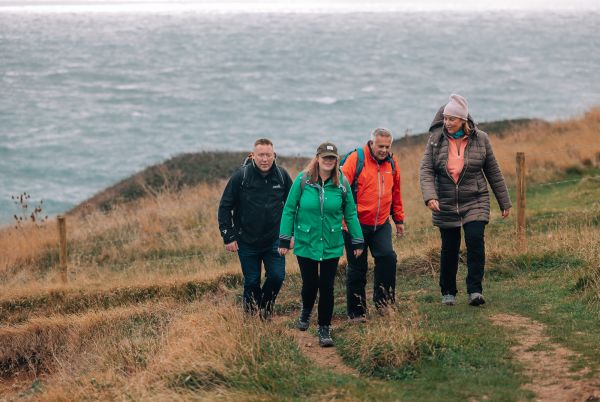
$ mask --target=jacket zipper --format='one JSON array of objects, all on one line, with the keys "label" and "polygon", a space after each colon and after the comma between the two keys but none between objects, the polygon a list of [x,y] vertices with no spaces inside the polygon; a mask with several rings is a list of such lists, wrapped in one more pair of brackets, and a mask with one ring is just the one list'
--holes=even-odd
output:
[{"label": "jacket zipper", "polygon": [[456,199],[456,203],[457,213],[459,217],[461,222],[461,227],[462,225],[462,217],[460,216],[459,207],[459,186],[468,168],[468,163],[469,161],[467,156],[468,154],[469,142],[470,142],[468,137],[467,141],[467,145],[465,146],[465,150],[464,154],[465,164],[463,168],[463,170],[456,185],[456,193],[455,195]]},{"label": "jacket zipper", "polygon": [[323,186],[319,186],[319,190],[320,206],[321,218],[323,218],[324,214],[324,184]]},{"label": "jacket zipper", "polygon": [[377,229],[378,219],[380,211],[381,197],[381,181],[380,166],[378,162],[376,161],[378,172],[377,181],[378,179],[378,199],[376,216],[374,224],[374,231]]}]

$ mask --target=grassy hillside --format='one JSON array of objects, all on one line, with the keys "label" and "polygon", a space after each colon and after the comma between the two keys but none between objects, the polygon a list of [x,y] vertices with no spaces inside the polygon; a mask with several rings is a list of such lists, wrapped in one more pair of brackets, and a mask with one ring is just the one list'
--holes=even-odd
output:
[{"label": "grassy hillside", "polygon": [[[397,306],[382,316],[371,314],[367,323],[356,327],[346,324],[343,264],[336,282],[336,304],[333,335],[337,346],[329,358],[312,342],[298,339],[292,325],[298,313],[300,281],[294,256],[288,256],[287,275],[273,322],[266,323],[243,316],[240,305],[241,279],[238,258],[224,250],[216,225],[216,208],[224,183],[223,179],[181,186],[167,180],[142,197],[125,203],[103,198],[94,205],[111,204],[103,210],[94,208],[68,216],[69,282],[63,285],[57,268],[56,229],[54,221],[39,227],[6,228],[0,238],[0,400],[294,400],[513,401],[554,398],[558,400],[598,400],[600,379],[600,212],[600,108],[581,117],[553,124],[532,122],[492,138],[493,147],[513,192],[516,150],[525,152],[528,174],[527,198],[528,252],[516,250],[514,215],[502,221],[495,205],[487,232],[487,270],[484,285],[488,303],[482,308],[467,307],[463,284],[457,307],[441,308],[437,283],[439,234],[431,227],[430,216],[421,199],[417,180],[422,144],[396,144],[394,152],[399,156],[407,221],[407,236],[393,241],[399,258]],[[226,160],[222,154],[206,154],[196,162],[205,170]],[[197,169],[186,171],[183,162],[177,177],[193,177]],[[241,155],[231,155],[232,166],[238,165]],[[330,364],[334,356],[342,359],[340,364]],[[202,165],[209,157],[214,164]],[[118,187],[113,194],[123,195]]]}]

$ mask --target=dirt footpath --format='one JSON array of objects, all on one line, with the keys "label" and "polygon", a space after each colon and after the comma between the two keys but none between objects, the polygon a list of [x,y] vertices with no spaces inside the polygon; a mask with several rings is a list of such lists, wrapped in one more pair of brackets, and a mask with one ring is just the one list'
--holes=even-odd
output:
[{"label": "dirt footpath", "polygon": [[513,334],[516,345],[510,348],[515,358],[524,365],[526,375],[531,381],[524,386],[535,393],[537,401],[552,402],[567,402],[600,401],[600,378],[583,378],[591,371],[587,367],[577,370],[571,369],[575,362],[581,361],[582,357],[575,352],[551,341],[544,333],[546,328],[543,324],[522,316],[507,314],[496,314],[490,318],[494,324],[503,327]]}]

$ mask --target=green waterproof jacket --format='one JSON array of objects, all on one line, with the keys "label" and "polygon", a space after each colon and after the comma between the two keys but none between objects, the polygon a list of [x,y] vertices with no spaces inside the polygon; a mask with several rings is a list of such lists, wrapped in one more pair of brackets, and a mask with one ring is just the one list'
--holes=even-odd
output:
[{"label": "green waterproof jacket", "polygon": [[363,235],[358,218],[355,203],[348,182],[340,172],[340,186],[335,186],[330,178],[322,185],[318,183],[311,184],[307,181],[302,185],[304,173],[300,173],[293,184],[284,207],[280,227],[280,247],[289,248],[292,235],[294,239],[295,255],[319,261],[343,256],[344,247],[343,230],[343,219],[345,220],[354,248],[362,248],[364,244]]}]

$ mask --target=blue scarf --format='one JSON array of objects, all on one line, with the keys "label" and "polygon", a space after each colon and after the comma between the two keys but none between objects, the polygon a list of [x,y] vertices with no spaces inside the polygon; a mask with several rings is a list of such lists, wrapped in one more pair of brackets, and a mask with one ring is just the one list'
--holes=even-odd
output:
[{"label": "blue scarf", "polygon": [[461,129],[453,134],[451,134],[451,137],[455,139],[459,139],[464,136],[465,132]]}]

